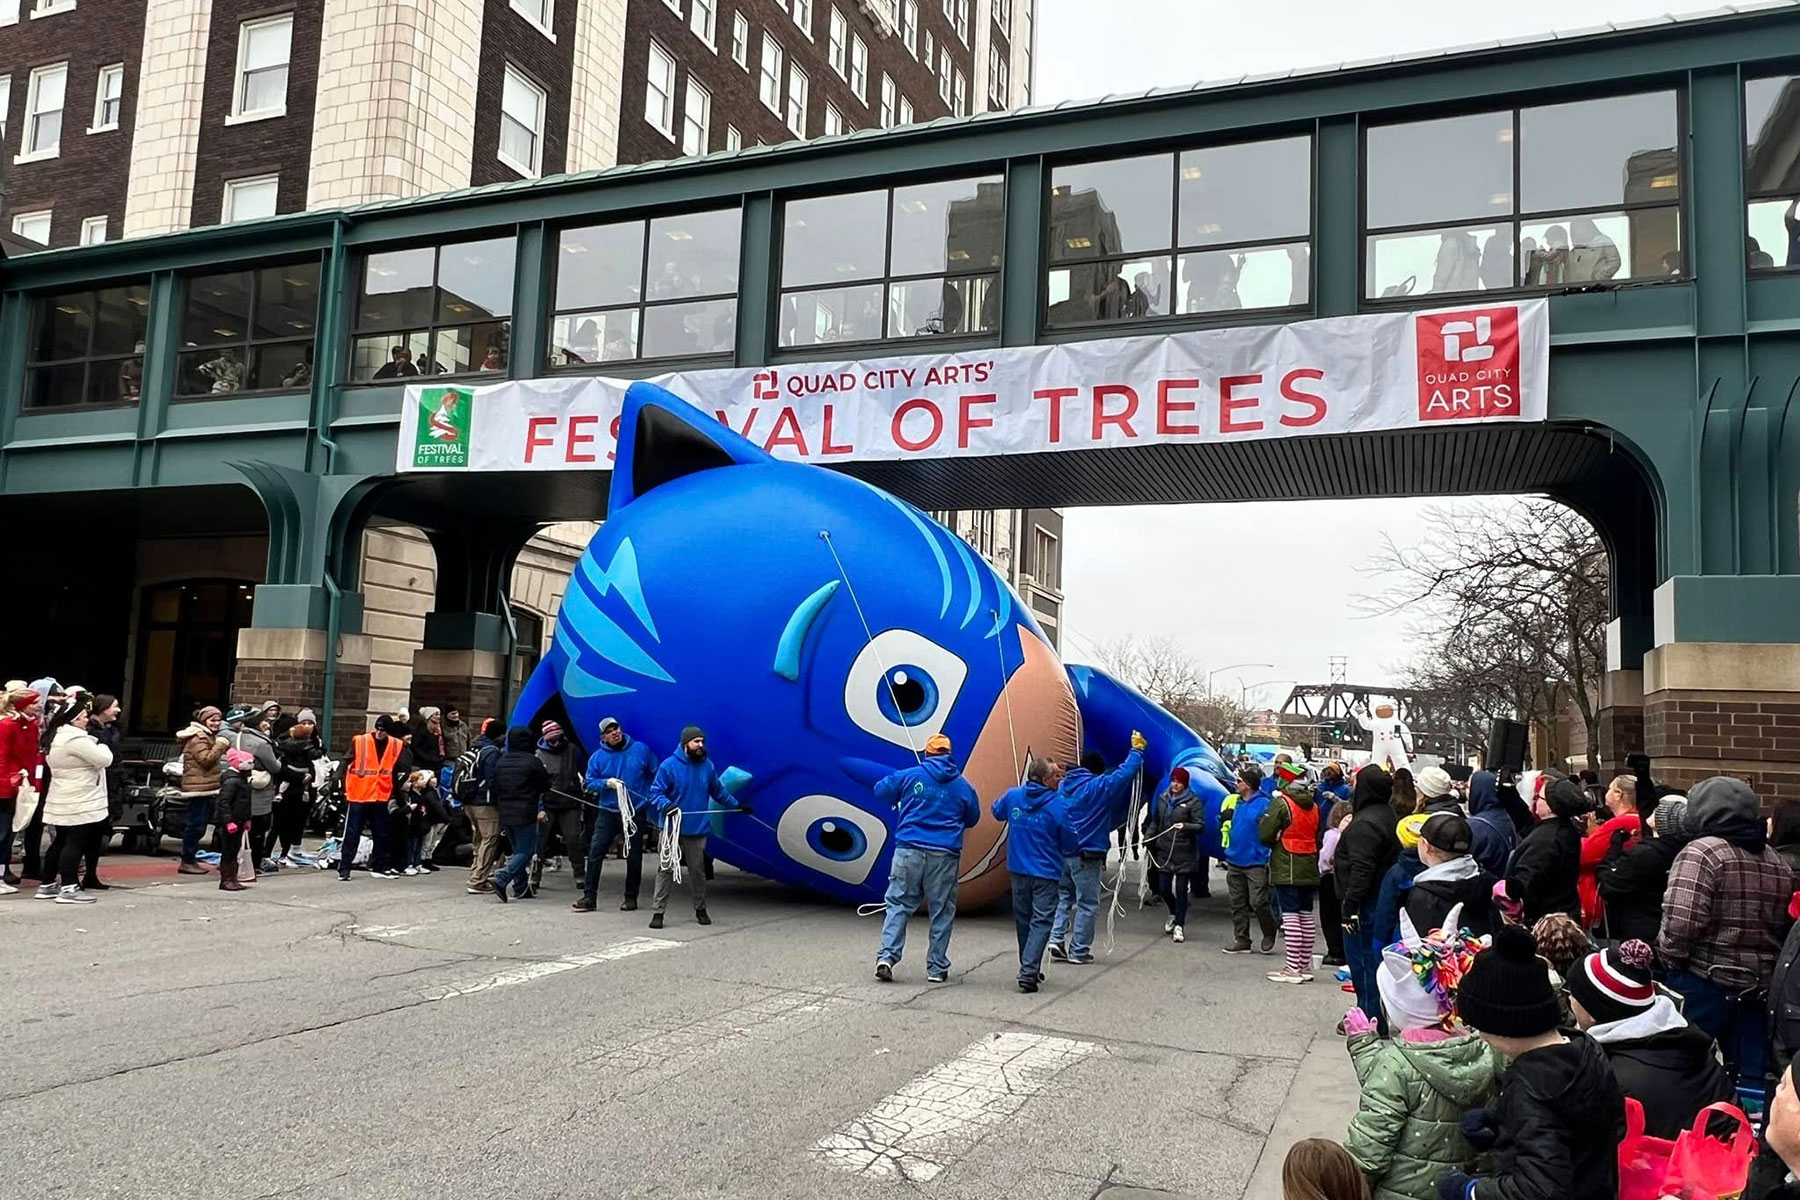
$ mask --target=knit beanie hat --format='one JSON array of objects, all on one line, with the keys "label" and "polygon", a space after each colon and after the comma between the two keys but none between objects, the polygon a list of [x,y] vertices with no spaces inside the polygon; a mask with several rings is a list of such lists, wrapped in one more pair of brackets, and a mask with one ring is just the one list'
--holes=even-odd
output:
[{"label": "knit beanie hat", "polygon": [[1421,837],[1421,832],[1429,814],[1415,813],[1400,820],[1395,828],[1402,850],[1416,849]]},{"label": "knit beanie hat", "polygon": [[1185,767],[1176,767],[1171,770],[1170,775],[1171,783],[1178,783],[1185,787],[1190,784],[1190,773]]},{"label": "knit beanie hat", "polygon": [[1562,1022],[1562,1012],[1546,962],[1537,955],[1537,943],[1530,932],[1518,926],[1504,925],[1495,932],[1493,945],[1477,955],[1456,990],[1457,1010],[1462,1021],[1473,1029],[1496,1036],[1519,1038],[1532,1037],[1552,1031]]},{"label": "knit beanie hat", "polygon": [[1677,840],[1687,840],[1687,801],[1681,797],[1668,797],[1659,802],[1653,812],[1656,837]]},{"label": "knit beanie hat", "polygon": [[1442,797],[1449,793],[1453,782],[1451,776],[1441,766],[1430,766],[1419,772],[1415,780],[1416,791],[1423,797],[1433,799]]},{"label": "knit beanie hat", "polygon": [[542,724],[540,733],[541,739],[547,742],[556,740],[562,737],[563,730],[560,724],[553,720],[545,720]]},{"label": "knit beanie hat", "polygon": [[1633,938],[1617,948],[1592,953],[1574,963],[1567,980],[1568,992],[1593,1018],[1595,1024],[1605,1024],[1625,1019],[1650,1007],[1655,999],[1656,992],[1651,973],[1652,953],[1648,943]]},{"label": "knit beanie hat", "polygon": [[1593,944],[1577,920],[1565,913],[1546,914],[1538,920],[1532,930],[1540,954],[1559,975],[1566,975],[1577,960],[1593,949]]},{"label": "knit beanie hat", "polygon": [[704,738],[704,734],[701,728],[696,725],[687,725],[681,732],[678,745],[683,748],[691,741],[697,738]]}]

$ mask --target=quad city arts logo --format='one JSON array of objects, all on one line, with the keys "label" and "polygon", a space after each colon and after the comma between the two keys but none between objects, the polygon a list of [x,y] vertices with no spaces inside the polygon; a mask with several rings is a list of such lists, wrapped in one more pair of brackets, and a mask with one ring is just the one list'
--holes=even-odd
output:
[{"label": "quad city arts logo", "polygon": [[1520,371],[1521,351],[1517,308],[1511,306],[1424,315],[1415,318],[1419,380],[1419,420],[1429,422],[1520,417]]},{"label": "quad city arts logo", "polygon": [[473,392],[460,388],[425,388],[422,392],[419,404],[413,464],[414,468],[461,468],[469,466]]},{"label": "quad city arts logo", "polygon": [[763,401],[780,399],[780,379],[777,371],[771,369],[757,372],[752,379],[752,395],[755,400]]}]

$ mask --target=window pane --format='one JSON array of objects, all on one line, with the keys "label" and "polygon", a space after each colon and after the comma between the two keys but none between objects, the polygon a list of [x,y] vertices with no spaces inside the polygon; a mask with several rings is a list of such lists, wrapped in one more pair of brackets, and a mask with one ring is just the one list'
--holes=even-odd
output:
[{"label": "window pane", "polygon": [[96,294],[98,303],[93,354],[123,354],[143,350],[150,290],[146,285],[102,289]]},{"label": "window pane", "polygon": [[999,177],[991,177],[920,185],[895,189],[892,206],[893,222],[890,274],[897,275],[990,270],[999,266],[1003,243],[1004,185]]},{"label": "window pane", "polygon": [[430,247],[369,255],[365,272],[363,294],[359,301],[358,328],[400,330],[427,324],[433,311],[433,292],[432,283],[435,254]]},{"label": "window pane", "polygon": [[1800,200],[1776,199],[1752,202],[1748,209],[1749,241],[1747,249],[1750,269],[1765,269],[1800,266],[1800,215],[1795,211]]},{"label": "window pane", "polygon": [[189,279],[181,332],[184,346],[206,346],[246,339],[251,308],[252,275],[248,271]]},{"label": "window pane", "polygon": [[1366,295],[1372,298],[1393,299],[1412,295],[1497,289],[1516,286],[1513,280],[1512,251],[1513,226],[1509,223],[1416,233],[1378,236],[1368,238]]},{"label": "window pane", "polygon": [[1684,266],[1676,207],[1609,214],[1595,214],[1523,224],[1520,233],[1520,262],[1525,284],[1535,286],[1580,285],[1611,280],[1659,278],[1683,274]]},{"label": "window pane", "polygon": [[644,310],[642,355],[646,358],[684,357],[728,353],[734,346],[736,300],[732,298],[651,307]]},{"label": "window pane", "polygon": [[637,357],[637,329],[638,309],[622,309],[603,312],[575,313],[557,317],[554,322],[551,356],[552,365],[568,366],[628,360]]},{"label": "window pane", "polygon": [[86,402],[95,405],[115,405],[136,403],[141,395],[142,359],[124,359],[89,363],[87,377]]},{"label": "window pane", "polygon": [[1521,209],[1526,212],[1677,200],[1680,194],[1675,93],[1660,92],[1522,109],[1520,115]]},{"label": "window pane", "polygon": [[1077,265],[1050,271],[1048,322],[1052,326],[1096,322],[1126,321],[1169,315],[1171,299],[1171,264],[1168,258],[1159,257],[1129,261]]},{"label": "window pane", "polygon": [[1185,314],[1224,312],[1242,309],[1300,306],[1308,303],[1310,294],[1310,251],[1305,243],[1234,251],[1206,251],[1182,256],[1178,263],[1180,280],[1179,311]]},{"label": "window pane", "polygon": [[1307,235],[1311,221],[1311,138],[1302,137],[1183,152],[1179,164],[1179,245],[1198,246]]},{"label": "window pane", "polygon": [[38,369],[31,372],[30,407],[56,407],[83,403],[85,395],[86,368],[82,363]]},{"label": "window pane", "polygon": [[740,253],[741,210],[735,208],[656,219],[650,223],[648,299],[653,301],[707,295],[732,295],[737,291]]},{"label": "window pane", "polygon": [[881,339],[883,333],[882,324],[883,290],[879,284],[791,294],[784,297],[779,345],[786,347]]},{"label": "window pane", "polygon": [[244,66],[250,70],[288,63],[293,21],[289,18],[245,27],[243,33],[245,42],[244,51]]},{"label": "window pane", "polygon": [[1174,163],[1172,154],[1057,168],[1052,172],[1050,253],[1052,260],[1083,259],[1121,253],[1169,248],[1172,229]]},{"label": "window pane", "polygon": [[274,215],[278,207],[278,179],[272,178],[236,181],[227,184],[222,205],[222,220],[229,222],[261,218]]},{"label": "window pane", "polygon": [[555,305],[558,310],[634,303],[641,299],[644,224],[640,220],[564,231],[560,234]]},{"label": "window pane", "polygon": [[312,380],[312,358],[313,348],[311,342],[294,342],[252,348],[250,352],[250,369],[246,386],[251,389],[304,389],[310,387]]},{"label": "window pane", "polygon": [[89,337],[93,322],[94,299],[91,293],[82,292],[48,297],[41,301],[38,336],[34,358],[37,362],[84,357],[88,352]]},{"label": "window pane", "polygon": [[312,335],[316,328],[320,266],[316,262],[261,269],[257,274],[257,296],[256,317],[251,336],[258,338],[293,338]]},{"label": "window pane", "polygon": [[1513,133],[1511,112],[1498,112],[1372,128],[1367,135],[1367,215],[1370,228],[1419,223],[1511,215],[1513,204]]},{"label": "window pane", "polygon": [[[1800,130],[1800,75],[1748,81],[1745,91],[1747,155],[1746,164],[1746,187],[1752,196],[1772,192],[1800,194],[1800,142],[1793,135]],[[1779,243],[1764,241],[1763,248],[1771,252]]]},{"label": "window pane", "polygon": [[245,75],[243,112],[261,112],[284,107],[287,88],[288,68],[284,65],[249,72]]},{"label": "window pane", "polygon": [[470,320],[488,316],[509,316],[512,310],[515,257],[515,239],[508,237],[445,246],[440,250],[439,273],[440,297],[438,319],[446,321]]},{"label": "window pane", "polygon": [[438,330],[431,360],[421,364],[421,374],[453,374],[503,371],[506,367],[510,329],[506,321]]},{"label": "window pane", "polygon": [[880,277],[885,255],[887,192],[872,191],[789,202],[785,208],[782,277],[784,287]]},{"label": "window pane", "polygon": [[182,396],[223,395],[245,390],[249,366],[237,347],[226,346],[186,352],[180,355],[177,394]]},{"label": "window pane", "polygon": [[419,373],[418,362],[429,359],[429,334],[416,330],[359,338],[353,343],[351,375],[352,379],[383,381],[416,377]]},{"label": "window pane", "polygon": [[501,154],[528,169],[534,169],[535,147],[535,133],[505,113],[501,115],[499,149]]},{"label": "window pane", "polygon": [[999,292],[997,275],[941,277],[900,281],[889,285],[888,338],[989,333],[997,329]]},{"label": "window pane", "polygon": [[509,70],[503,74],[502,112],[533,130],[537,127],[540,115],[541,96],[535,88]]},{"label": "window pane", "polygon": [[47,70],[38,76],[36,94],[36,111],[41,112],[60,109],[64,106],[67,72],[66,67],[61,67],[51,70]]}]

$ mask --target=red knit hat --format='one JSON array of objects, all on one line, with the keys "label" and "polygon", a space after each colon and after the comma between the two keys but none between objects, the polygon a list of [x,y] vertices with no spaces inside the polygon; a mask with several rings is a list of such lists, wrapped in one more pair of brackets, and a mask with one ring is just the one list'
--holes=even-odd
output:
[{"label": "red knit hat", "polygon": [[1183,767],[1174,767],[1170,773],[1170,778],[1172,783],[1178,783],[1184,786],[1190,785],[1190,776],[1188,770]]},{"label": "red knit hat", "polygon": [[561,725],[553,720],[545,720],[541,728],[541,738],[547,742],[561,737],[563,733]]},{"label": "red knit hat", "polygon": [[1566,981],[1571,998],[1578,1001],[1598,1025],[1618,1021],[1648,1009],[1655,1000],[1656,992],[1651,972],[1652,955],[1648,943],[1633,939],[1618,947],[1588,954],[1574,965]]}]

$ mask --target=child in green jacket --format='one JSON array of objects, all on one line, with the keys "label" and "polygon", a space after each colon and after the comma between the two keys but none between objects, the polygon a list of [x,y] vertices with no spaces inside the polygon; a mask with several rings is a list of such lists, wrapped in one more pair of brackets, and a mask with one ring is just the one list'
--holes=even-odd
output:
[{"label": "child in green jacket", "polygon": [[1403,914],[1401,941],[1385,950],[1377,982],[1393,1039],[1379,1039],[1372,1019],[1353,1009],[1346,1023],[1350,1051],[1361,1086],[1360,1108],[1350,1123],[1346,1145],[1369,1178],[1374,1200],[1437,1200],[1437,1181],[1449,1171],[1464,1169],[1476,1156],[1460,1129],[1464,1111],[1485,1105],[1496,1090],[1505,1063],[1477,1036],[1459,1024],[1453,1014],[1454,988],[1480,946],[1457,930],[1460,908],[1449,913],[1443,930],[1420,935]]}]

